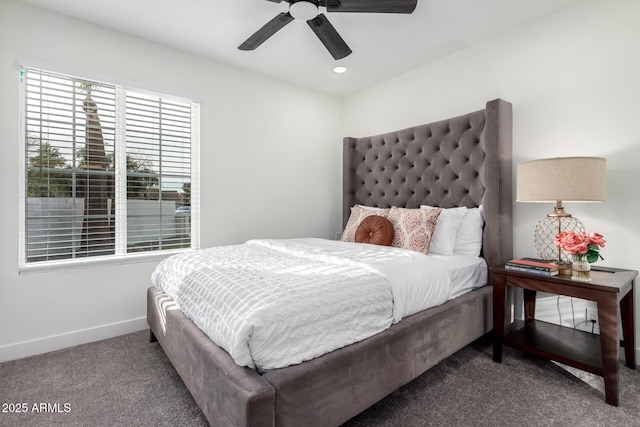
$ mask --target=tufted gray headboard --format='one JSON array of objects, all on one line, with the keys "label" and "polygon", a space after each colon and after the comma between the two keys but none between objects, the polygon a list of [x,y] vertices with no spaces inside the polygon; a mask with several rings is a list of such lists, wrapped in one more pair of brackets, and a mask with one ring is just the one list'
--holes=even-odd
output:
[{"label": "tufted gray headboard", "polygon": [[446,208],[459,206],[474,207],[482,205],[485,219],[483,243],[483,255],[490,267],[500,265],[512,257],[513,245],[512,232],[512,108],[510,103],[500,99],[487,102],[485,109],[449,119],[375,136],[358,138],[344,137],[343,170],[343,220],[346,225],[351,206],[359,204],[384,208],[394,206],[412,208],[417,208],[422,204]]}]

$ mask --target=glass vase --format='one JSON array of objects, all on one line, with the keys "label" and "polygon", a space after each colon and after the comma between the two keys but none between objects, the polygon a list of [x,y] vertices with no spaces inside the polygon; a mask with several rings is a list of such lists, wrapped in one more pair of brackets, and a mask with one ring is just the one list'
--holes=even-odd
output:
[{"label": "glass vase", "polygon": [[591,274],[590,276],[591,269],[590,265],[585,254],[572,254],[572,273],[571,280],[583,282],[591,282]]}]

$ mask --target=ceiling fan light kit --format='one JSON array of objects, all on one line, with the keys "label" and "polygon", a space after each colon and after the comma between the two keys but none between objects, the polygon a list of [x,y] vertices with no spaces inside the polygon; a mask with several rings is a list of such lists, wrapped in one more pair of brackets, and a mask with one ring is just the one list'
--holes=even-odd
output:
[{"label": "ceiling fan light kit", "polygon": [[266,0],[271,2],[278,3],[285,1],[289,4],[289,11],[280,13],[257,31],[237,48],[241,50],[254,50],[286,25],[295,19],[304,20],[335,59],[339,60],[351,54],[351,50],[332,25],[324,14],[319,12],[319,7],[324,7],[329,12],[389,13],[410,14],[414,11],[418,0],[382,0],[378,1],[362,0]]},{"label": "ceiling fan light kit", "polygon": [[319,10],[317,1],[313,2],[313,1],[300,0],[298,1],[290,1],[289,13],[296,19],[307,21],[312,19],[319,15]]}]

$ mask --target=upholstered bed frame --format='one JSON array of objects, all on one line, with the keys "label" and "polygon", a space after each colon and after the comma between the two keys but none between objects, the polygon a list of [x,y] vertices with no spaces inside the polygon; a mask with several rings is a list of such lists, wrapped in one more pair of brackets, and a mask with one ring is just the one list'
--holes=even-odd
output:
[{"label": "upholstered bed frame", "polygon": [[[229,355],[215,344],[178,310],[164,310],[160,292],[153,287],[148,289],[148,318],[153,340],[157,339],[210,423],[219,426],[336,426],[346,421],[492,329],[491,286],[485,286],[439,306],[408,317],[383,332],[362,341],[301,364],[260,374],[253,370],[236,365]],[[344,139],[344,222],[348,219],[349,208],[355,204],[384,207],[397,206],[416,208],[421,204],[445,207],[482,205],[485,219],[483,255],[490,266],[501,264],[512,256],[512,211],[511,104],[499,99],[487,103],[485,109],[450,119],[373,137]]]}]

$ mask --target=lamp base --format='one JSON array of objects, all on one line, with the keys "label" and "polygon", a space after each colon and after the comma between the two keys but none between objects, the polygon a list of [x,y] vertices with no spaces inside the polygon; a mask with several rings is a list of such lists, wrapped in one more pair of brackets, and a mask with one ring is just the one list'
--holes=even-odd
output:
[{"label": "lamp base", "polygon": [[[538,221],[535,227],[534,234],[534,245],[539,258],[559,263],[560,269],[560,274],[571,274],[571,261],[570,256],[561,251],[554,243],[555,237],[563,231],[571,231],[580,233],[585,231],[584,224],[576,218],[571,216],[557,217],[548,216]],[[568,273],[562,273],[562,264],[568,264]]]}]

